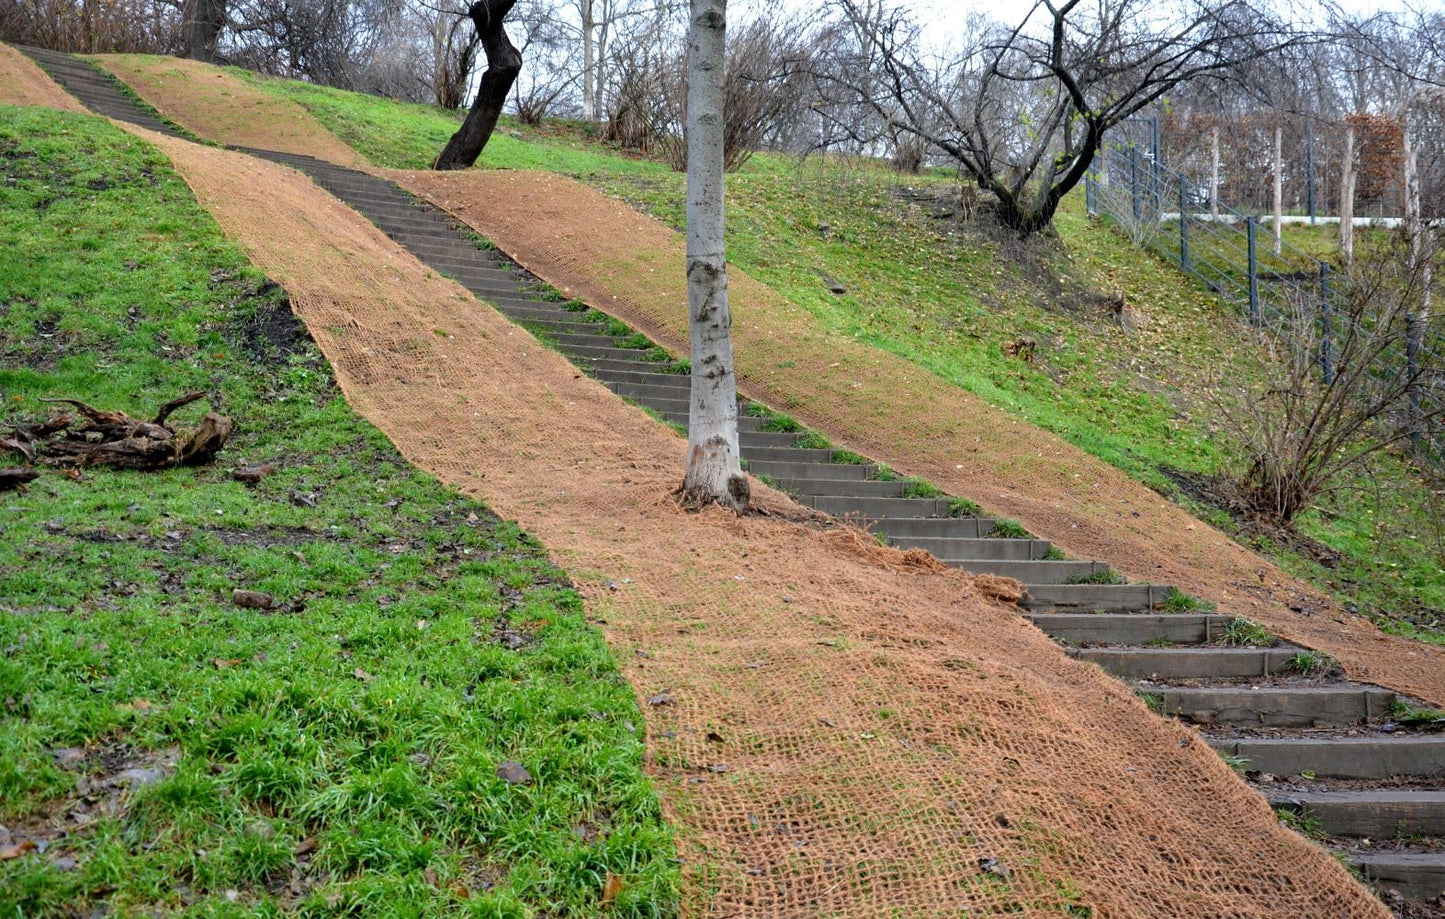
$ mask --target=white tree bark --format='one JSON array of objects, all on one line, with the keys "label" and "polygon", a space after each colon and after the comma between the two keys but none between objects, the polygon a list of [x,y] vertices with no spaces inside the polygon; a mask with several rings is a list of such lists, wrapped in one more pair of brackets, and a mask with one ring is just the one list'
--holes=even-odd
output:
[{"label": "white tree bark", "polygon": [[1282,251],[1283,185],[1283,160],[1282,127],[1277,124],[1274,130],[1273,175],[1273,215],[1274,219],[1273,250],[1276,255],[1280,255]]},{"label": "white tree bark", "polygon": [[1354,240],[1353,225],[1354,212],[1355,180],[1353,159],[1354,155],[1355,129],[1352,125],[1347,127],[1341,177],[1340,196],[1340,233],[1341,249],[1345,266],[1351,264],[1353,257]]},{"label": "white tree bark", "polygon": [[683,489],[684,502],[692,507],[715,502],[741,512],[749,505],[749,485],[739,466],[738,412],[730,330],[724,238],[723,79],[726,0],[691,0],[688,58],[687,116],[687,270],[691,341],[691,393],[689,417],[689,449]]},{"label": "white tree bark", "polygon": [[596,25],[594,19],[593,6],[594,0],[579,0],[579,7],[583,48],[583,119],[590,121],[597,120],[595,56],[594,35]]},{"label": "white tree bark", "polygon": [[1410,269],[1414,272],[1419,272],[1422,281],[1420,306],[1415,312],[1418,319],[1428,321],[1432,309],[1431,294],[1431,229],[1423,218],[1421,182],[1418,160],[1418,151],[1407,119],[1404,135],[1404,227],[1409,246]]},{"label": "white tree bark", "polygon": [[1221,169],[1220,136],[1219,126],[1214,126],[1212,133],[1212,165],[1210,183],[1210,199],[1209,203],[1211,218],[1217,221],[1219,217],[1219,192]]}]

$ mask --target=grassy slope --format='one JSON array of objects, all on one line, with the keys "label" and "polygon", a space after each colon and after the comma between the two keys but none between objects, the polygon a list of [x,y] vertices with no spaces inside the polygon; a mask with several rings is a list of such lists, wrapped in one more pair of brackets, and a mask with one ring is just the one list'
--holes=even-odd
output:
[{"label": "grassy slope", "polygon": [[[0,914],[84,914],[103,901],[123,915],[175,909],[198,915],[270,915],[289,905],[308,915],[596,916],[609,872],[624,881],[612,912],[640,917],[672,913],[678,884],[670,835],[641,769],[640,713],[599,634],[585,623],[580,598],[540,548],[511,525],[407,466],[380,433],[352,413],[279,293],[251,270],[158,154],[99,119],[0,106],[0,354],[0,427],[48,413],[40,398],[65,396],[140,414],[183,392],[206,389],[238,427],[218,466],[144,474],[86,470],[78,480],[54,473],[0,499],[0,822],[19,838],[50,839],[46,850],[0,861]],[[287,606],[267,613],[232,606],[234,587],[268,591]],[[227,474],[239,463],[274,462],[275,472],[249,489]],[[505,760],[521,762],[533,781],[511,786],[497,772]]]},{"label": "grassy slope", "polygon": [[[729,181],[729,258],[818,316],[823,323],[906,357],[993,403],[1011,410],[1189,505],[1170,475],[1177,470],[1208,475],[1230,470],[1230,449],[1210,402],[1211,389],[1254,378],[1259,355],[1240,344],[1239,328],[1215,298],[1160,260],[1085,217],[1080,194],[1067,199],[1056,222],[1060,238],[1022,246],[929,218],[927,210],[901,201],[899,181],[874,167],[758,156]],[[1445,644],[1445,531],[1440,497],[1398,462],[1387,459],[1299,521],[1301,532],[1344,554],[1337,568],[1325,567],[1306,554],[1252,536],[1258,548],[1394,631]],[[683,219],[683,178],[654,163],[619,154],[564,126],[529,128],[506,121],[482,157],[483,166],[544,169],[582,178],[679,228]],[[278,80],[254,78],[260,85],[296,99],[375,162],[400,168],[425,168],[458,121],[450,113]],[[1006,355],[1003,347],[1022,338],[1038,341],[1037,358],[1029,363]],[[1326,234],[1320,228],[1288,228],[1291,241],[1318,247]],[[1122,292],[1130,306],[1122,325],[1100,300]],[[1192,508],[1228,531],[1236,527],[1224,512],[1194,503]],[[848,295],[829,294],[817,274],[822,270],[846,283]],[[909,179],[909,185],[943,189],[948,178]]]}]

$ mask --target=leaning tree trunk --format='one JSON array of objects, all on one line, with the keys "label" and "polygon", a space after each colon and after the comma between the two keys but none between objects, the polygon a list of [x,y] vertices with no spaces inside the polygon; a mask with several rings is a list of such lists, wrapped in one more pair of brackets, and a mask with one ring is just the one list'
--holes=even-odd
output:
[{"label": "leaning tree trunk", "polygon": [[522,65],[522,55],[511,43],[503,28],[503,20],[517,0],[478,0],[469,8],[468,15],[473,21],[488,61],[488,66],[481,79],[477,97],[462,126],[451,138],[433,166],[438,170],[469,169],[477,160],[494,130],[503,106]]},{"label": "leaning tree trunk", "polygon": [[692,507],[716,502],[741,513],[749,503],[750,489],[739,463],[738,416],[727,293],[724,229],[723,73],[726,0],[692,0],[688,56],[687,117],[687,270],[691,344],[691,386],[688,459],[683,488],[684,503]]}]

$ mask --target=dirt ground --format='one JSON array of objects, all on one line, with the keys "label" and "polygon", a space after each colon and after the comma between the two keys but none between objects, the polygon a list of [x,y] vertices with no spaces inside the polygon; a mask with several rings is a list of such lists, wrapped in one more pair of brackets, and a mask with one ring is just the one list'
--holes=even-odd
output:
[{"label": "dirt ground", "polygon": [[[1334,655],[1352,678],[1375,682],[1436,704],[1445,704],[1445,650],[1380,633],[1369,621],[1340,609],[1332,600],[1102,461],[891,354],[826,331],[811,315],[734,267],[729,275],[737,374],[741,391],[814,427],[839,444],[976,501],[993,514],[1010,517],[1077,557],[1105,560],[1132,579],[1167,584],[1219,604],[1221,611],[1255,619],[1286,638]],[[543,279],[647,333],[677,355],[689,353],[683,238],[669,228],[578,182],[547,173],[470,171],[461,173],[393,172],[400,183],[455,214]]]},{"label": "dirt ground", "polygon": [[77,112],[86,112],[85,108],[66,92],[29,58],[13,47],[0,42],[0,103],[23,106],[42,106]]},{"label": "dirt ground", "polygon": [[190,60],[132,55],[97,55],[90,59],[117,76],[146,102],[198,137],[224,144],[305,155],[353,168],[368,168],[365,158],[328,131],[310,112],[298,104],[260,92],[240,78],[217,67]]},{"label": "dirt ground", "polygon": [[1001,584],[945,570],[926,556],[883,549],[856,531],[833,529],[777,494],[755,485],[765,516],[684,513],[669,496],[681,477],[684,442],[462,290],[412,259],[375,228],[297,173],[243,156],[135,131],[165,150],[205,205],[261,268],[282,284],[333,366],[347,399],[415,463],[522,524],[572,573],[637,692],[646,720],[650,770],[679,833],[691,914],[794,916],[1062,914],[1088,906],[1094,916],[1388,916],[1387,912],[1329,855],[1278,826],[1268,807],[1191,730],[1151,715],[1121,684],[1069,658],[997,598]]}]

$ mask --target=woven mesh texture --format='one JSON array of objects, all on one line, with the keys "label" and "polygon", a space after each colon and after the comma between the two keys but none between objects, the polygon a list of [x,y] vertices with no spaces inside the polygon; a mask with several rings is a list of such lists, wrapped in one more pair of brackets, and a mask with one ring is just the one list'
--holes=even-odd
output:
[{"label": "woven mesh texture", "polygon": [[304,155],[355,168],[367,168],[365,158],[335,136],[301,105],[257,90],[235,74],[211,65],[184,59],[138,55],[98,55],[89,59],[113,73],[147,103],[195,135],[217,143]]},{"label": "woven mesh texture", "polygon": [[1120,684],[1069,658],[995,597],[1009,585],[944,569],[925,555],[881,548],[855,530],[835,529],[758,484],[757,501],[770,514],[739,519],[720,511],[686,514],[668,496],[681,479],[684,443],[452,283],[427,270],[366,222],[296,172],[236,154],[145,134],[170,156],[202,202],[263,270],[282,284],[333,366],[347,399],[392,439],[408,459],[522,524],[572,573],[639,695],[649,739],[649,765],[686,857],[688,913],[719,916],[1060,915],[1250,917],[1389,916],[1330,855],[1278,826],[1270,810],[1189,729],[1153,716]]},{"label": "woven mesh texture", "polygon": [[[991,513],[1014,518],[1075,556],[1105,560],[1132,579],[1170,585],[1219,603],[1222,611],[1257,619],[1279,635],[1338,657],[1350,675],[1445,705],[1445,650],[1389,636],[1107,464],[900,358],[824,329],[812,315],[733,267],[728,274],[739,389],[817,429],[840,444],[977,501]],[[473,171],[465,173],[392,173],[398,181],[464,220],[532,271],[556,286],[646,332],[674,354],[688,354],[683,236],[621,203],[567,178],[542,173]]]},{"label": "woven mesh texture", "polygon": [[0,103],[22,106],[41,106],[76,112],[86,112],[85,108],[57,84],[39,67],[19,50],[0,42]]}]

